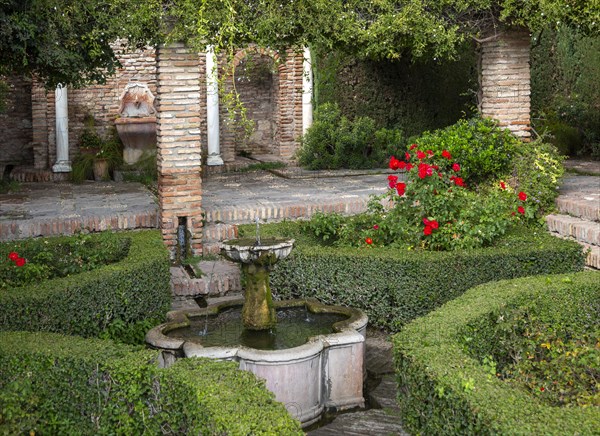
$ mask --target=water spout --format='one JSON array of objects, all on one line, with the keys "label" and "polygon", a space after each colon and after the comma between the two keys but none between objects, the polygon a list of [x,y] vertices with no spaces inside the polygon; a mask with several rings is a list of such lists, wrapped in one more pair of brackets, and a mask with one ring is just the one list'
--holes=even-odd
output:
[{"label": "water spout", "polygon": [[259,218],[257,215],[255,219],[256,225],[256,241],[255,245],[258,246],[262,245],[261,244],[260,235],[260,231]]}]

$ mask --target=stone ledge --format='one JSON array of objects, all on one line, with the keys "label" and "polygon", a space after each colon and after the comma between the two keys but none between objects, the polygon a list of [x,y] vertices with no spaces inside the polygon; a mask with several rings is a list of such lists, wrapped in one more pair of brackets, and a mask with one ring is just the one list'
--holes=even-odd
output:
[{"label": "stone ledge", "polygon": [[600,223],[584,220],[580,218],[567,215],[547,215],[546,220],[549,231],[573,238],[580,242],[583,242],[591,245],[600,246]]}]

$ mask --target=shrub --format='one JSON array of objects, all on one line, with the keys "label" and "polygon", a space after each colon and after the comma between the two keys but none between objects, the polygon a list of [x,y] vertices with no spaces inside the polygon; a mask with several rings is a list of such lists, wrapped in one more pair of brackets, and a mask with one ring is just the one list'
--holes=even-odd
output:
[{"label": "shrub", "polygon": [[[337,248],[320,246],[302,233],[300,225],[291,223],[264,225],[261,230],[264,236],[277,235],[296,238],[296,245],[289,257],[279,262],[270,275],[271,286],[277,298],[316,298],[326,304],[335,304],[358,307],[366,312],[372,325],[396,330],[414,318],[424,315],[444,303],[460,295],[472,286],[491,281],[537,274],[546,274],[576,271],[583,269],[584,257],[581,246],[573,242],[558,239],[544,232],[533,232],[528,229],[522,229],[505,235],[488,248],[450,252],[436,252],[405,250],[364,246],[360,248]],[[239,236],[255,231],[250,227],[241,226]]]},{"label": "shrub", "polygon": [[494,375],[518,387],[525,388],[533,395],[552,406],[576,405],[585,406],[600,406],[600,393],[596,382],[600,377],[600,347],[596,347],[600,332],[600,281],[595,287],[572,285],[572,279],[568,277],[563,279],[564,284],[549,295],[545,289],[535,294],[520,295],[511,301],[496,308],[484,316],[468,323],[460,333],[466,350],[475,358],[495,368]]},{"label": "shrub", "polygon": [[544,215],[554,208],[554,202],[558,194],[558,187],[564,173],[563,161],[565,157],[560,155],[557,149],[553,145],[539,141],[520,144],[515,153],[511,164],[513,179],[510,183],[518,190],[528,193],[530,203],[536,204],[535,218],[542,219]]},{"label": "shrub", "polygon": [[[495,360],[474,358],[465,349],[465,328],[469,325],[480,325],[482,319],[489,319],[493,312],[499,313],[516,301],[528,301],[528,307],[541,306],[535,313],[543,313],[553,322],[562,318],[551,314],[563,310],[556,303],[564,303],[564,316],[572,326],[578,323],[577,304],[571,304],[568,295],[581,295],[578,301],[596,302],[583,313],[591,314],[593,322],[598,323],[598,275],[594,271],[566,276],[535,277],[491,283],[470,290],[460,297],[428,315],[412,322],[393,338],[397,377],[399,388],[398,400],[403,422],[408,431],[418,434],[496,434],[515,435],[546,434],[550,435],[579,434],[596,434],[600,424],[597,407],[552,407],[541,401],[540,396],[497,378]],[[467,334],[473,344],[479,344],[486,350],[504,348],[502,340],[512,334],[500,332],[505,327],[511,327],[497,318],[490,328]],[[493,330],[499,335],[488,335]]]},{"label": "shrub", "polygon": [[402,141],[402,134],[399,130],[377,129],[373,120],[368,117],[360,117],[352,121],[341,115],[338,105],[328,103],[320,106],[315,113],[315,121],[302,139],[302,145],[298,152],[299,163],[311,170],[348,168],[354,169],[382,167],[389,156],[390,150]]},{"label": "shrub", "polygon": [[535,219],[539,207],[538,203],[532,201],[525,192],[516,193],[507,183],[501,181],[492,186],[482,186],[476,191],[466,186],[462,177],[462,167],[446,149],[439,153],[430,150],[421,150],[416,143],[403,157],[406,161],[390,157],[390,168],[394,170],[405,170],[403,174],[388,176],[389,189],[385,194],[371,198],[367,213],[348,218],[335,214],[330,215],[316,214],[306,228],[318,237],[328,240],[339,246],[381,245],[436,250],[450,250],[472,248],[488,245],[496,238],[505,233],[510,226]]},{"label": "shrub", "polygon": [[[170,305],[170,279],[168,254],[157,231],[126,232],[126,238],[132,242],[127,256],[119,262],[74,275],[46,280],[29,285],[6,289],[0,291],[0,330],[50,331],[87,337],[103,334],[112,324],[134,326],[149,319],[163,319]],[[119,331],[116,326],[113,331]]]},{"label": "shrub", "polygon": [[461,174],[466,184],[472,186],[499,179],[509,173],[511,169],[510,164],[517,149],[521,146],[522,142],[508,131],[497,126],[496,122],[490,119],[473,118],[469,120],[460,120],[455,124],[443,129],[430,132],[426,132],[415,140],[421,150],[431,150],[438,155],[444,150],[450,152],[456,162],[460,162],[461,168]]},{"label": "shrub", "polygon": [[[43,280],[77,274],[81,272],[92,270],[101,266],[116,262],[124,258],[127,254],[131,240],[122,233],[103,232],[95,234],[79,234],[74,237],[39,238],[0,243],[0,289],[26,285]],[[19,258],[24,259],[21,266],[15,261]],[[15,256],[15,260],[10,260]]]},{"label": "shrub", "polygon": [[272,394],[250,372],[237,370],[237,363],[194,358],[184,359],[165,369],[158,368],[156,351],[137,351],[130,347],[96,339],[85,339],[46,333],[0,332],[0,433],[5,434],[173,434],[302,434],[299,424],[288,415],[283,405],[275,401]]}]

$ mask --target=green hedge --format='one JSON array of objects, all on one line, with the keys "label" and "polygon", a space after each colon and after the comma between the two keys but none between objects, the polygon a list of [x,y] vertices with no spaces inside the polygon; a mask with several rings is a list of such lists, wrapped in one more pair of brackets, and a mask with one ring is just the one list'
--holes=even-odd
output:
[{"label": "green hedge", "polygon": [[0,332],[0,434],[59,434],[63,435],[110,434],[135,435],[180,434],[230,434],[235,435],[258,434],[301,434],[299,423],[290,417],[282,404],[275,401],[273,395],[249,372],[237,370],[237,363],[190,358],[181,360],[165,370],[157,367],[157,351],[136,350],[131,347],[97,339],[86,339],[50,333]]},{"label": "green hedge", "polygon": [[[310,297],[319,299],[323,303],[358,307],[366,312],[372,325],[396,330],[414,318],[424,315],[448,301],[454,299],[473,286],[492,281],[531,275],[569,272],[583,270],[584,258],[581,247],[574,242],[558,239],[541,230],[536,231],[524,229],[520,232],[502,237],[492,248],[447,252],[403,251],[387,248],[336,248],[313,245],[301,236],[290,256],[279,263],[271,274],[271,286],[278,298]],[[294,236],[287,223],[282,233]],[[264,232],[277,232],[277,225],[270,230],[263,226]]]},{"label": "green hedge", "polygon": [[600,415],[598,407],[551,407],[525,389],[517,388],[490,373],[490,367],[470,355],[464,344],[464,329],[468,325],[522,296],[529,295],[533,298],[549,298],[567,288],[582,289],[597,301],[600,294],[600,277],[597,272],[585,272],[566,276],[533,277],[487,284],[470,290],[460,297],[427,316],[412,322],[393,338],[399,391],[398,400],[404,425],[415,434],[478,434],[531,435],[535,434],[554,435],[578,434],[583,435],[597,434],[600,427]]},{"label": "green hedge", "polygon": [[0,330],[46,331],[90,337],[105,334],[105,330],[114,330],[148,319],[163,319],[170,306],[170,283],[169,258],[158,231],[127,232],[127,237],[132,239],[128,254],[122,261],[75,275],[44,281],[31,285],[7,289],[0,292]]}]

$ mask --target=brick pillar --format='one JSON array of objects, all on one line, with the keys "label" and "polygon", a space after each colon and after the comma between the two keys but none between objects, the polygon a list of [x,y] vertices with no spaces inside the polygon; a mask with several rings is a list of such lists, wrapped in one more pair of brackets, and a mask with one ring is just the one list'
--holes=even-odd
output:
[{"label": "brick pillar", "polygon": [[481,43],[481,85],[482,89],[481,110],[483,116],[498,120],[501,126],[505,127],[525,141],[529,141],[531,136],[530,124],[530,36],[528,32],[520,30],[512,30],[502,34],[494,39],[489,39]]},{"label": "brick pillar", "polygon": [[279,133],[280,157],[288,160],[292,160],[299,145],[299,141],[302,134],[302,95],[303,73],[303,53],[289,49],[287,53],[287,57],[283,68],[280,68],[279,97]]},{"label": "brick pillar", "polygon": [[34,81],[32,85],[31,100],[32,98],[32,136],[34,159],[34,168],[39,169],[48,169],[49,165],[48,146],[48,129],[47,110],[48,104],[46,91],[44,87],[41,83]]},{"label": "brick pillar", "polygon": [[160,46],[157,55],[157,152],[159,179],[159,198],[160,220],[163,239],[170,251],[173,259],[180,255],[178,241],[178,226],[185,225],[187,229],[187,243],[192,255],[200,255],[202,250],[201,168],[200,109],[201,103],[200,80],[200,56],[196,53],[191,53],[183,44],[176,43],[166,46]]}]

